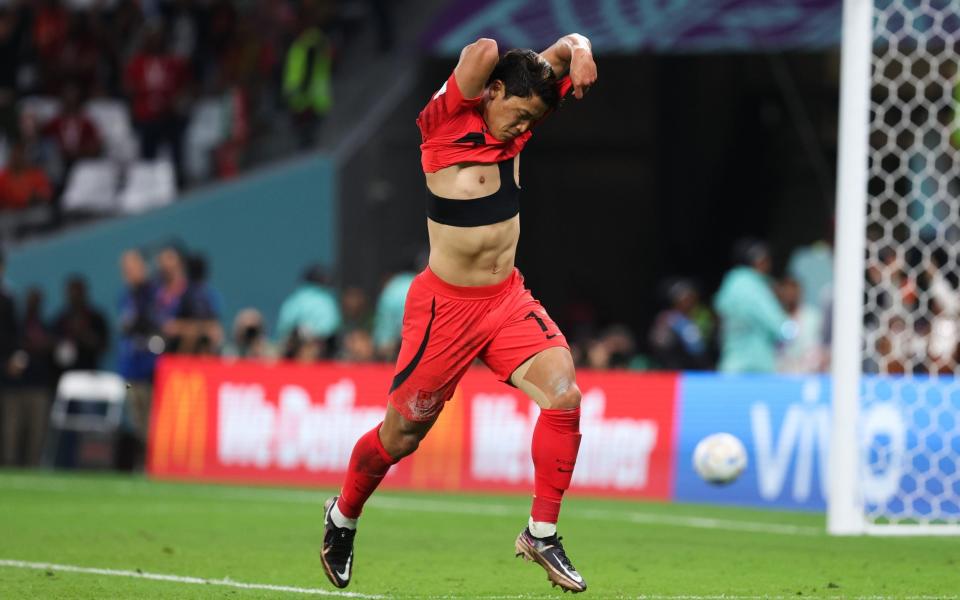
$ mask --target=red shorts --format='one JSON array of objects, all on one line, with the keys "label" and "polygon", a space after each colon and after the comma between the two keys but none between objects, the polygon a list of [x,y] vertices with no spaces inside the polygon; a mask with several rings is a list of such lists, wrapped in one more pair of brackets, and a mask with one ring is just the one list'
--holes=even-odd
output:
[{"label": "red shorts", "polygon": [[445,403],[452,396],[459,381],[476,358],[482,360],[502,381],[507,382],[515,369],[543,350],[554,347],[568,347],[566,339],[541,305],[523,285],[523,277],[517,269],[501,283],[490,286],[467,287],[455,286],[440,279],[428,267],[414,279],[408,292],[403,320],[402,341],[390,395],[391,404],[409,421],[429,421],[437,416]]}]

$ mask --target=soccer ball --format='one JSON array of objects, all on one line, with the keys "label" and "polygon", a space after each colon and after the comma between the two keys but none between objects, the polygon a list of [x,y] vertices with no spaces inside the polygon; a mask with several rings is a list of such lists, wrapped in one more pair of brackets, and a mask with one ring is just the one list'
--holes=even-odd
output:
[{"label": "soccer ball", "polygon": [[729,484],[736,480],[747,466],[747,456],[745,448],[738,438],[728,433],[716,433],[703,438],[696,446],[693,456],[693,467],[700,477],[709,483],[719,485]]}]

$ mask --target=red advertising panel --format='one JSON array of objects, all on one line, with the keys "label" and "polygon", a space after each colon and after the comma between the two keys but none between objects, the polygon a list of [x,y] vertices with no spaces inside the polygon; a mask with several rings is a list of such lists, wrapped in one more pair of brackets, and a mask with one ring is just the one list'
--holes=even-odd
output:
[{"label": "red advertising panel", "polygon": [[[329,364],[307,366],[165,356],[158,367],[152,412],[148,464],[152,477],[308,485],[340,485],[355,440],[382,420],[392,366]],[[383,486],[427,489],[531,491],[534,471],[530,457],[530,439],[539,409],[518,390],[500,383],[485,368],[470,370],[419,450],[392,469]],[[583,393],[581,428],[583,439],[572,488],[595,494],[667,498],[671,491],[676,375],[580,372],[577,379]]]}]

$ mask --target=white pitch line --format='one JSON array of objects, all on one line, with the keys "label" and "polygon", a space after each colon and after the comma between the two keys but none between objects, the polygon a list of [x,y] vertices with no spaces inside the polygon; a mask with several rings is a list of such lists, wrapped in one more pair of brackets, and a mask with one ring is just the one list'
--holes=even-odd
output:
[{"label": "white pitch line", "polygon": [[212,585],[244,589],[261,590],[302,594],[367,599],[382,599],[386,596],[365,594],[350,592],[342,592],[313,588],[305,588],[290,586],[238,582],[227,579],[211,579],[136,571],[83,567],[68,565],[0,559],[0,567],[56,571],[144,579],[189,584]]},{"label": "white pitch line", "polygon": [[[704,517],[667,515],[637,511],[618,511],[569,507],[563,511],[567,517],[641,524],[683,527],[701,529],[789,535],[819,536],[825,534],[822,527]],[[416,512],[496,516],[514,516],[526,510],[525,504],[515,506],[500,504],[405,498],[379,493],[370,499],[367,508]],[[244,489],[206,485],[191,485],[176,490],[177,493],[185,492],[199,496],[243,501],[264,502],[274,501],[301,504],[319,504],[322,498],[318,492],[294,490],[278,490],[251,488]],[[37,478],[13,476],[0,478],[11,488],[41,491],[77,493],[76,487]],[[140,495],[148,493],[147,482],[100,482],[98,492],[108,485],[114,493],[125,495]],[[155,493],[152,499],[157,500]]]}]

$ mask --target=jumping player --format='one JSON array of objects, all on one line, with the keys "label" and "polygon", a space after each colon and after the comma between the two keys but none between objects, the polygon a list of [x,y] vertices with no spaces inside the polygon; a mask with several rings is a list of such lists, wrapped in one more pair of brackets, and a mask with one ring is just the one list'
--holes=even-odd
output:
[{"label": "jumping player", "polygon": [[430,244],[429,265],[412,283],[406,301],[401,346],[384,421],[359,439],[352,453],[341,494],[326,501],[321,559],[327,576],[338,589],[349,585],[353,560],[353,544],[361,508],[394,463],[415,451],[474,359],[479,358],[502,380],[525,392],[541,409],[532,437],[535,487],[529,523],[514,543],[517,555],[541,564],[553,584],[577,593],[588,587],[567,556],[555,530],[563,494],[569,486],[579,447],[580,393],[568,344],[552,319],[524,286],[523,279],[514,264],[520,229],[519,154],[531,137],[531,127],[555,109],[570,88],[578,100],[598,78],[588,39],[572,33],[539,54],[530,50],[511,50],[501,57],[495,40],[481,39],[465,47],[452,74],[426,105],[416,120],[422,135],[422,164],[426,179],[427,222]]}]

